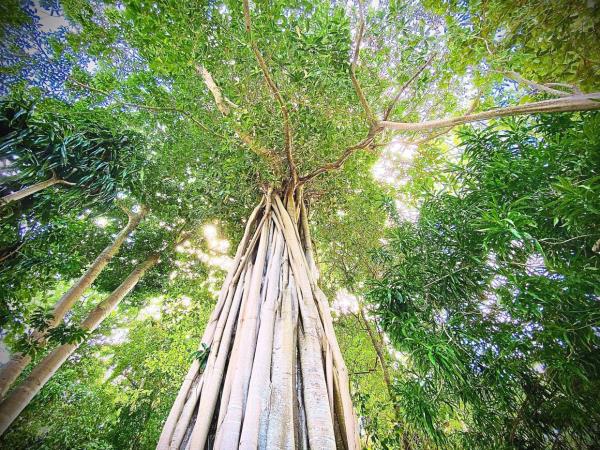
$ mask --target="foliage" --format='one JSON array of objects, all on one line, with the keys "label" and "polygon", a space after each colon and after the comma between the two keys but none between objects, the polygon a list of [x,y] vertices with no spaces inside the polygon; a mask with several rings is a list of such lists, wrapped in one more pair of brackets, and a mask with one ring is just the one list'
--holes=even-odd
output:
[{"label": "foliage", "polygon": [[[144,145],[141,136],[126,130],[104,126],[98,122],[99,117],[80,118],[75,124],[55,113],[34,114],[35,108],[33,104],[18,100],[1,102],[0,107],[0,158],[9,162],[8,169],[14,184],[26,185],[46,180],[53,177],[75,184],[82,189],[87,201],[98,204],[114,200],[119,190],[132,190],[137,180],[140,148]],[[11,185],[7,183],[5,190]]]},{"label": "foliage", "polygon": [[192,355],[192,360],[198,360],[201,369],[205,369],[206,365],[210,351],[210,349],[206,344],[202,343],[201,345],[201,349],[193,352]]},{"label": "foliage", "polygon": [[[521,73],[525,78],[547,82],[558,80],[591,89],[599,86],[596,75],[599,69],[600,57],[597,46],[592,43],[600,37],[599,32],[600,17],[598,4],[594,2],[559,0],[532,1],[506,0],[460,2],[455,0],[446,2],[426,1],[427,5],[436,12],[444,14],[449,36],[449,52],[455,69],[465,69],[474,62],[485,61],[487,66],[499,71],[512,70]],[[481,73],[487,69],[481,64]]]},{"label": "foliage", "polygon": [[400,221],[389,231],[389,243],[376,255],[385,275],[372,283],[369,299],[376,304],[384,327],[406,359],[397,382],[398,398],[407,424],[435,446],[452,447],[545,448],[553,443],[556,448],[592,448],[598,434],[598,360],[594,355],[598,350],[598,256],[593,249],[598,237],[598,158],[600,154],[599,115],[566,115],[503,121],[485,128],[468,128],[462,131],[462,160],[451,169],[456,180],[444,191],[425,197],[417,223]]}]

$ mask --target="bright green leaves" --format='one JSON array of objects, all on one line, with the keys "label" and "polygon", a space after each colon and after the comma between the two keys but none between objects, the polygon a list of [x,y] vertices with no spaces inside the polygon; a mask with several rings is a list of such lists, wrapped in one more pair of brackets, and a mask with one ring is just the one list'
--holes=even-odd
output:
[{"label": "bright green leaves", "polygon": [[559,1],[547,2],[501,1],[450,2],[447,7],[428,1],[436,12],[446,14],[450,47],[450,61],[455,69],[477,66],[482,62],[496,70],[514,70],[529,79],[550,82],[582,83],[582,87],[589,89],[596,87],[599,56],[598,49],[593,42],[598,40],[599,17],[597,4],[586,2]]}]

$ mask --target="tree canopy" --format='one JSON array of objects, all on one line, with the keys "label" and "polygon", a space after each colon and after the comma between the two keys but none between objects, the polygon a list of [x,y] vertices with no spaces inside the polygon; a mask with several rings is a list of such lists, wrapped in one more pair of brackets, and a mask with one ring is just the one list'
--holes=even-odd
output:
[{"label": "tree canopy", "polygon": [[[3,363],[27,356],[12,392],[61,348],[76,346],[0,440],[8,448],[154,449],[189,364],[206,365],[211,349],[198,346],[240,242],[254,206],[272,193],[298,201],[298,217],[308,218],[307,230],[298,229],[301,244],[313,248],[320,286],[329,299],[335,331],[347,368],[361,446],[371,449],[486,448],[594,448],[599,436],[599,300],[600,206],[600,100],[599,5],[583,1],[266,1],[12,0],[1,6],[0,123],[0,320]],[[81,326],[134,276],[138,275],[97,328]]]}]

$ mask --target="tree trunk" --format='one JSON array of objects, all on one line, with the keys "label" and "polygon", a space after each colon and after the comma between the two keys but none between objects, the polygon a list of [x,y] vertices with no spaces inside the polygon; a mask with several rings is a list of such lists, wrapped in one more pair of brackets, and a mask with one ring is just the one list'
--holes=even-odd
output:
[{"label": "tree trunk", "polygon": [[42,190],[48,187],[58,184],[70,185],[71,186],[75,184],[70,183],[55,177],[53,177],[45,181],[40,182],[28,187],[22,189],[16,192],[9,194],[5,196],[0,199],[0,205],[5,205],[22,199]]},{"label": "tree trunk", "polygon": [[[0,405],[0,434],[1,436],[16,418],[52,376],[75,350],[79,347],[81,343],[73,343],[59,346],[38,363],[27,378],[10,393]],[[159,258],[159,254],[153,254],[144,261],[138,265],[122,283],[103,301],[93,310],[89,314],[81,324],[81,328],[90,332],[94,331],[127,294],[132,290],[147,271],[157,263]]]},{"label": "tree trunk", "polygon": [[375,332],[369,322],[364,313],[363,307],[359,303],[359,313],[367,331],[373,346],[382,369],[383,377],[390,396],[391,401],[394,403],[393,397],[394,399],[392,385],[386,360],[384,354],[383,346]]},{"label": "tree trunk", "polygon": [[[104,268],[118,251],[127,237],[138,225],[142,219],[145,213],[144,208],[139,214],[130,214],[126,227],[122,229],[113,242],[106,247],[83,275],[59,300],[56,304],[53,311],[53,315],[48,328],[52,328],[62,321],[66,314],[81,296],[91,285],[99,275]],[[2,398],[18,377],[31,361],[31,356],[27,354],[15,353],[11,358],[0,370],[0,398]],[[45,332],[35,331],[34,338],[40,346],[44,345]]]},{"label": "tree trunk", "polygon": [[[384,381],[386,385],[394,410],[396,421],[399,426],[403,425],[401,410],[395,400],[395,396],[387,362],[384,355],[383,343],[380,336],[377,333],[377,329],[373,331],[373,328],[365,315],[363,307],[359,303],[359,310],[360,316],[365,326],[377,355],[383,374]],[[411,444],[406,429],[402,429],[402,434],[403,450],[411,450]]]},{"label": "tree trunk", "polygon": [[287,197],[285,207],[278,195],[269,193],[250,218],[235,258],[201,342],[211,349],[203,371],[198,361],[194,362],[185,379],[164,426],[157,449],[290,449],[301,448],[358,450],[360,446],[355,417],[351,401],[347,371],[335,336],[326,298],[316,283],[318,273],[314,262],[301,190]]}]

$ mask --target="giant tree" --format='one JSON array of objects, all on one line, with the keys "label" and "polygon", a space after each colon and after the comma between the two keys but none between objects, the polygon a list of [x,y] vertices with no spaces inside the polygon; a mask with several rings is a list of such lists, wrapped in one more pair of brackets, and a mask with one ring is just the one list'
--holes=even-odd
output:
[{"label": "giant tree", "polygon": [[[121,100],[122,105],[168,111],[197,123],[208,134],[225,133],[224,139],[237,139],[264,162],[261,168],[269,187],[264,190],[264,198],[250,218],[236,256],[236,263],[228,276],[200,347],[208,352],[207,362],[193,364],[168,418],[159,444],[160,448],[213,445],[220,448],[309,445],[313,447],[333,448],[337,445],[355,449],[359,444],[349,395],[345,367],[338,350],[325,299],[318,287],[305,194],[325,174],[340,168],[361,150],[372,151],[389,136],[384,130],[425,131],[448,128],[463,123],[510,115],[598,108],[598,94],[575,94],[518,106],[487,110],[454,118],[413,123],[389,120],[402,90],[388,101],[379,99],[390,79],[359,79],[361,70],[370,71],[357,63],[365,24],[361,18],[354,23],[354,51],[350,57],[350,23],[343,9],[322,5],[305,8],[280,5],[212,4],[191,10],[164,5],[159,16],[142,10],[132,1],[120,12],[110,10],[110,18],[119,25],[115,33],[126,37],[150,62],[151,71],[174,80],[169,92],[186,88],[186,95],[176,97],[181,104],[171,104],[168,91],[153,99],[164,104],[147,104],[142,91],[135,101]],[[99,84],[83,80],[74,84],[93,95],[108,95],[119,83]],[[157,45],[146,38],[149,28],[160,36],[178,35],[177,42]],[[132,95],[131,89],[140,88],[130,84],[121,95]],[[184,27],[189,33],[182,35],[174,30]],[[207,91],[198,90],[198,82],[203,82]],[[262,82],[266,89],[255,89]],[[373,108],[384,111],[379,116]]]},{"label": "giant tree", "polygon": [[[416,122],[455,104],[449,76],[428,67],[434,62],[425,45],[408,47],[417,51],[416,70],[402,63],[401,46],[411,39],[401,39],[394,21],[403,11],[373,10],[364,21],[362,8],[335,6],[326,2],[287,4],[212,3],[190,6],[161,1],[149,9],[140,1],[127,1],[118,7],[84,8],[75,1],[68,11],[86,32],[73,37],[72,44],[84,49],[87,44],[106,65],[95,77],[83,72],[73,74],[71,86],[94,102],[158,115],[175,127],[183,123],[194,128],[215,150],[215,156],[235,165],[245,160],[256,177],[255,195],[262,191],[263,198],[246,223],[246,230],[198,351],[206,357],[194,363],[166,421],[159,448],[250,447],[282,447],[357,448],[359,444],[345,366],[338,348],[325,297],[317,285],[318,276],[308,218],[316,198],[335,191],[342,192],[353,173],[367,173],[379,146],[389,141],[393,131],[425,132],[425,139],[460,124],[512,115],[600,108],[599,94],[569,93],[560,97],[501,108],[490,107],[494,97],[484,98],[485,110],[476,113],[477,101],[464,116]],[[412,83],[426,79],[449,90],[446,108],[436,108],[426,97],[403,99]],[[109,64],[123,52],[122,41],[139,51],[140,58],[148,63],[132,76],[123,78]],[[405,121],[393,120],[401,111],[409,118]]]}]

